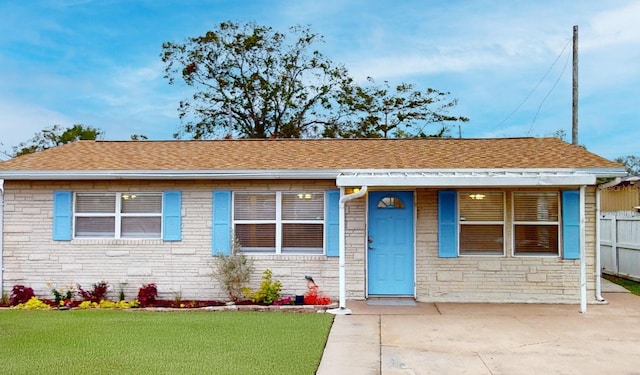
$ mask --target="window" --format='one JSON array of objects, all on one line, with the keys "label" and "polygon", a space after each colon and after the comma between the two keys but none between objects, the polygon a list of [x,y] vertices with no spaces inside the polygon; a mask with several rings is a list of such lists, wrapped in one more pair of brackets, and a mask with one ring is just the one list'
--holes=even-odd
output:
[{"label": "window", "polygon": [[250,253],[281,254],[322,254],[324,243],[324,193],[318,192],[287,192],[253,193],[235,192],[234,197],[234,207],[233,212],[234,232],[240,243],[243,252]]},{"label": "window", "polygon": [[74,201],[74,237],[79,238],[160,238],[162,226],[162,193],[76,193]]},{"label": "window", "polygon": [[399,209],[404,208],[404,206],[402,202],[398,197],[392,196],[386,196],[379,200],[378,205],[377,203],[377,208],[388,209],[393,209],[397,208]]},{"label": "window", "polygon": [[504,196],[502,192],[477,192],[459,192],[459,251],[461,255],[504,255]]},{"label": "window", "polygon": [[514,219],[513,228],[514,240],[514,255],[559,255],[559,194],[556,192],[515,192],[513,196],[513,203]]}]

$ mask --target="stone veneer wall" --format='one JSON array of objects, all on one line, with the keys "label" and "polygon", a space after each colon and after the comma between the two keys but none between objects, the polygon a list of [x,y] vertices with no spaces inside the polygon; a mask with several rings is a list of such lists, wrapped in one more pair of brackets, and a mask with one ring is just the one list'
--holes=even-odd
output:
[{"label": "stone veneer wall", "polygon": [[[211,253],[212,191],[216,189],[271,191],[336,189],[333,181],[246,181],[81,181],[65,183],[5,181],[4,234],[4,292],[9,292],[13,285],[22,284],[32,287],[41,298],[52,298],[47,281],[58,287],[79,284],[88,287],[102,279],[112,285],[109,297],[116,299],[120,286],[124,289],[127,299],[134,299],[141,284],[153,282],[158,284],[160,298],[171,299],[180,294],[183,299],[225,299],[226,295],[210,276],[214,258]],[[445,259],[437,257],[437,189],[416,189],[416,299],[426,302],[510,302],[579,303],[579,260],[566,260],[556,257],[512,257],[509,242],[506,256],[467,256]],[[51,239],[52,217],[52,194],[54,190],[131,192],[173,190],[182,190],[182,241],[166,242],[159,240],[91,240],[55,241]],[[254,257],[255,272],[250,285],[258,287],[263,269],[270,268],[275,278],[283,281],[283,294],[302,294],[306,289],[305,274],[311,274],[325,294],[338,298],[338,258],[319,255],[265,255]],[[361,198],[346,203],[346,278],[348,299],[364,299],[366,295],[366,199]],[[595,190],[591,187],[587,189],[586,229],[587,247],[587,282],[589,302],[595,302],[595,231]],[[507,207],[506,237],[511,238],[511,192],[516,190],[508,190],[506,195]]]},{"label": "stone veneer wall", "polygon": [[[51,182],[5,181],[4,234],[3,260],[4,264],[3,289],[7,294],[16,283],[33,287],[36,295],[42,298],[52,298],[47,282],[57,287],[79,284],[86,287],[103,280],[111,285],[109,298],[116,299],[121,286],[128,300],[135,298],[139,287],[147,283],[157,283],[160,299],[171,299],[180,294],[183,300],[196,299],[226,299],[226,294],[210,276],[215,259],[212,255],[211,243],[212,191],[216,189],[271,191],[321,191],[336,188],[332,181],[254,181],[85,181],[58,183]],[[159,239],[148,240],[78,239],[70,241],[52,241],[52,210],[54,190],[129,192],[182,190],[182,241],[166,242]],[[254,257],[255,272],[250,285],[257,289],[264,269],[271,268],[274,277],[283,282],[283,294],[299,294],[306,290],[305,274],[311,274],[324,293],[332,297],[338,296],[338,258],[319,255],[267,255]]]},{"label": "stone veneer wall", "polygon": [[[439,258],[437,254],[437,190],[427,189],[418,189],[416,257],[417,261],[417,300],[428,302],[520,302],[543,303],[580,303],[580,282],[580,260],[565,260],[560,257],[513,257],[511,244],[512,230],[511,193],[515,191],[535,191],[535,189],[511,189],[506,191],[506,256],[460,256],[456,258]],[[595,188],[589,187],[586,193],[586,258],[588,302],[595,303]]]}]

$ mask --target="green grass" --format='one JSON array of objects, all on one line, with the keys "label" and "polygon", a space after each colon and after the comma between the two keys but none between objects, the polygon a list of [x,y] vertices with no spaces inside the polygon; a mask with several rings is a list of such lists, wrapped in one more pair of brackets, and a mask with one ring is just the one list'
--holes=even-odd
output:
[{"label": "green grass", "polygon": [[15,374],[247,374],[314,374],[317,369],[333,319],[333,315],[312,313],[224,312],[189,311],[185,312],[122,311],[102,310],[40,311],[0,310],[0,373]]},{"label": "green grass", "polygon": [[636,295],[640,295],[640,283],[635,281],[614,276],[610,275],[603,275],[604,278],[610,281],[622,286],[628,290],[632,293]]}]

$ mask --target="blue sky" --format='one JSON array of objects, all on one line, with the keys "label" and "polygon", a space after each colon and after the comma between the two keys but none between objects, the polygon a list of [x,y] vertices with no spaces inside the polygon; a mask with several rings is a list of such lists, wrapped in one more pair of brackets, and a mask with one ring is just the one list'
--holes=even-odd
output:
[{"label": "blue sky", "polygon": [[37,132],[58,123],[65,128],[80,123],[102,129],[107,140],[128,140],[131,134],[144,134],[151,140],[170,139],[180,126],[177,105],[192,92],[182,85],[170,85],[163,77],[163,65],[159,56],[164,41],[183,41],[188,37],[201,35],[223,21],[251,21],[283,31],[290,25],[304,24],[326,39],[320,50],[333,61],[344,64],[356,79],[362,81],[368,76],[393,83],[405,82],[449,92],[460,101],[454,113],[471,119],[460,128],[463,137],[502,137],[547,136],[561,129],[571,136],[571,42],[573,25],[579,25],[579,64],[580,78],[579,143],[609,159],[626,155],[640,155],[640,22],[640,2],[633,0],[580,1],[533,0],[507,1],[382,1],[374,0],[274,1],[212,0],[208,1],[64,0],[38,1],[0,0],[0,151],[11,152],[11,147],[28,140]]}]

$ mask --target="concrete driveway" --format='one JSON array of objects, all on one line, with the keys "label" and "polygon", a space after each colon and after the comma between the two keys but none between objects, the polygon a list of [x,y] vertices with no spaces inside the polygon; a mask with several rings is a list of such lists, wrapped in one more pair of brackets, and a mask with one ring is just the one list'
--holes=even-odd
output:
[{"label": "concrete driveway", "polygon": [[627,293],[602,293],[608,304],[588,305],[587,314],[580,314],[578,305],[500,304],[418,303],[414,306],[370,306],[364,301],[350,302],[348,306],[354,312],[350,316],[336,316],[317,375],[350,374],[470,374],[474,375],[523,374],[640,374],[640,297]]}]

